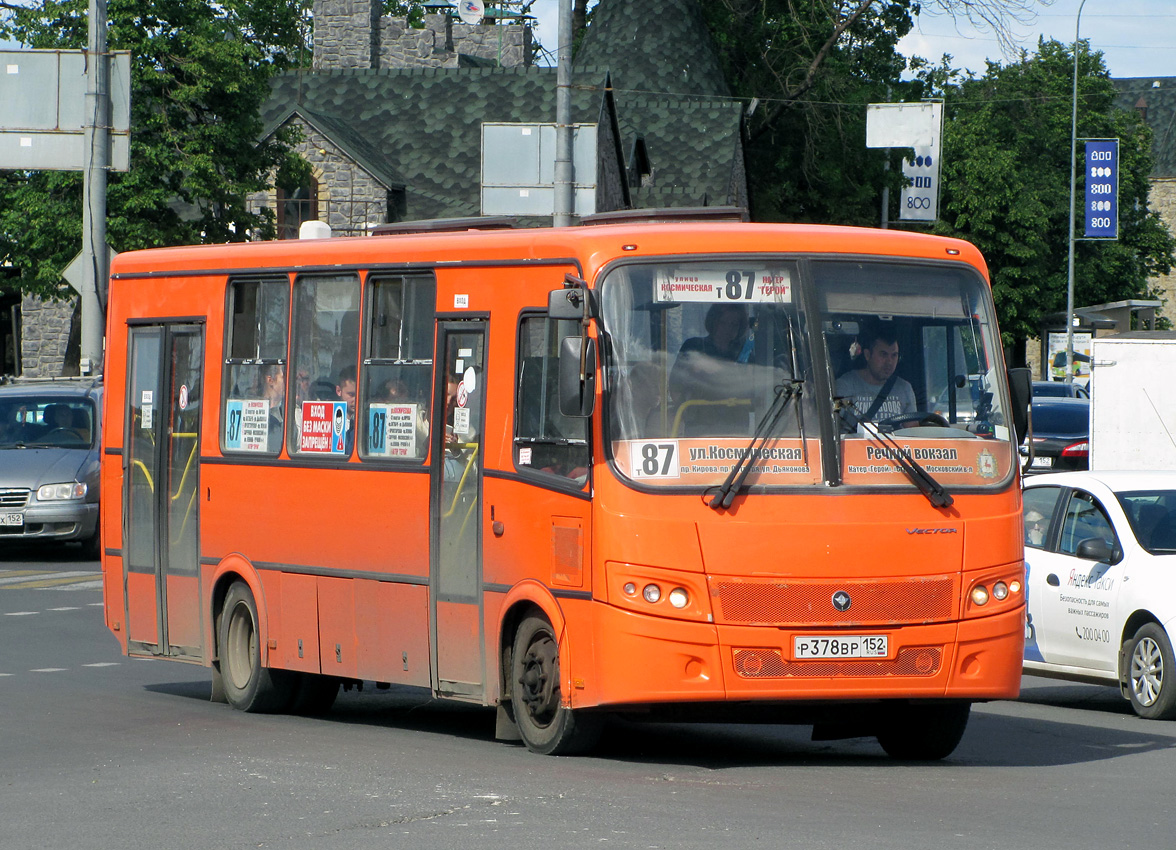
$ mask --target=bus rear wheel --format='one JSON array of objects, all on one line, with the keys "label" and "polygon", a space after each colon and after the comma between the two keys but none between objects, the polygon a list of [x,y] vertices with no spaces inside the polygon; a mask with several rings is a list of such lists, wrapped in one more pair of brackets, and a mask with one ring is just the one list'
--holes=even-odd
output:
[{"label": "bus rear wheel", "polygon": [[532,615],[522,620],[514,640],[510,671],[513,714],[522,740],[531,751],[547,755],[567,755],[585,752],[593,747],[598,741],[603,722],[600,716],[580,710],[573,711],[562,703],[558,640],[552,626],[544,617]]},{"label": "bus rear wheel", "polygon": [[238,580],[231,585],[225,597],[218,623],[218,654],[225,697],[234,708],[249,712],[277,712],[287,709],[294,695],[295,677],[288,672],[266,668],[261,665],[257,608],[252,594],[247,584]]},{"label": "bus rear wheel", "polygon": [[916,761],[933,761],[945,758],[953,752],[962,738],[970,715],[971,703],[946,703],[942,704],[914,704],[894,707],[877,734],[878,741],[887,754],[896,759]]}]

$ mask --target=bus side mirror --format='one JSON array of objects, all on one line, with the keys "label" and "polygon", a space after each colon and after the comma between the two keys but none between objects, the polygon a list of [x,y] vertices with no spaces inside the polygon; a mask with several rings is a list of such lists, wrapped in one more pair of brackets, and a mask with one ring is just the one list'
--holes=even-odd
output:
[{"label": "bus side mirror", "polygon": [[1007,371],[1012,406],[1011,417],[1016,445],[1023,443],[1029,434],[1030,424],[1030,416],[1029,411],[1032,393],[1032,379],[1031,370],[1027,368],[1014,368]]},{"label": "bus side mirror", "polygon": [[565,288],[549,291],[548,317],[555,320],[572,320],[586,322],[598,316],[592,292],[583,281],[568,274],[566,278],[568,284]]},{"label": "bus side mirror", "polygon": [[596,342],[594,338],[578,337],[567,337],[562,340],[559,355],[559,404],[561,415],[581,418],[590,416],[593,412],[595,395],[596,353]]}]

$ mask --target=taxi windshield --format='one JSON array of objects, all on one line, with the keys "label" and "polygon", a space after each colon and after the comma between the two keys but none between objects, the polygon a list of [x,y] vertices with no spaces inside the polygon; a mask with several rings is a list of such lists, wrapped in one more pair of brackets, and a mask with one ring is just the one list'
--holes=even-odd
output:
[{"label": "taxi windshield", "polygon": [[721,485],[736,462],[746,457],[748,486],[778,487],[844,485],[912,487],[908,460],[923,466],[931,476],[952,487],[984,486],[1006,481],[1015,463],[1003,406],[1003,364],[986,282],[969,266],[868,259],[734,258],[652,262],[613,267],[601,283],[602,318],[608,341],[607,429],[615,468],[623,477],[646,486],[707,488]]}]

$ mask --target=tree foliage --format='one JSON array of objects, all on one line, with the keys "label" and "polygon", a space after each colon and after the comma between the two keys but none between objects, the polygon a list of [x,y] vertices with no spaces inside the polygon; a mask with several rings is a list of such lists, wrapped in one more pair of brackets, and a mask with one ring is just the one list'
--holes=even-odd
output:
[{"label": "tree foliage", "polygon": [[748,171],[757,176],[750,187],[753,217],[762,220],[827,221],[876,225],[879,216],[878,191],[886,180],[897,190],[898,174],[883,175],[884,154],[865,151],[865,104],[902,97],[905,60],[897,51],[898,40],[910,30],[915,7],[913,0],[719,0],[703,5],[705,18],[716,42],[731,93],[754,104],[748,120]]},{"label": "tree foliage", "polygon": [[[942,65],[922,75],[931,93],[945,98],[939,233],[962,236],[978,245],[989,263],[999,320],[1007,343],[1038,335],[1041,317],[1065,310],[1068,266],[1070,152],[1074,53],[1070,46],[1041,40],[1035,53],[1008,64],[990,63],[984,77],[964,77]],[[1114,107],[1115,91],[1100,53],[1091,53],[1085,43],[1079,48],[1077,137],[1120,139],[1119,236],[1118,241],[1078,241],[1075,252],[1075,302],[1077,306],[1148,296],[1148,277],[1170,272],[1174,240],[1157,213],[1147,210],[1152,134],[1140,115]],[[1081,160],[1076,195],[1078,237],[1082,222]]]},{"label": "tree foliage", "polygon": [[[108,182],[108,240],[117,251],[162,245],[245,240],[252,231],[272,234],[272,218],[248,211],[247,195],[268,188],[269,175],[288,160],[291,137],[280,134],[261,141],[260,105],[269,92],[268,80],[276,71],[306,62],[308,0],[223,0],[215,5],[203,0],[108,0],[108,48],[132,51],[131,132],[131,171],[110,174]],[[82,175],[75,172],[11,172],[0,174],[0,260],[21,270],[21,288],[48,296],[69,294],[59,273],[81,246]],[[0,35],[31,48],[83,49],[87,39],[87,0],[40,0],[24,8],[9,8],[0,23]]]}]

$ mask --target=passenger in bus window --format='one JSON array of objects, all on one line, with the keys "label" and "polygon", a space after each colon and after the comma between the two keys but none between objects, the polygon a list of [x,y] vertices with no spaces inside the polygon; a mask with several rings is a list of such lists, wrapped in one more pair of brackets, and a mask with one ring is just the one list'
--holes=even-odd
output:
[{"label": "passenger in bus window", "polygon": [[749,430],[748,415],[752,385],[752,374],[746,364],[750,363],[754,347],[749,318],[745,306],[720,302],[709,307],[704,320],[707,336],[690,338],[682,343],[670,377],[670,389],[683,433],[669,436],[711,435],[744,436]]},{"label": "passenger in bus window", "polygon": [[911,384],[897,374],[899,359],[899,347],[896,335],[892,327],[877,321],[863,324],[857,338],[864,364],[861,368],[852,369],[838,378],[835,385],[835,396],[851,399],[857,417],[877,422],[917,410],[915,396]]},{"label": "passenger in bus window", "polygon": [[268,402],[268,423],[267,452],[280,452],[284,429],[285,367],[280,364],[272,364],[263,367],[262,376],[262,395]]}]

